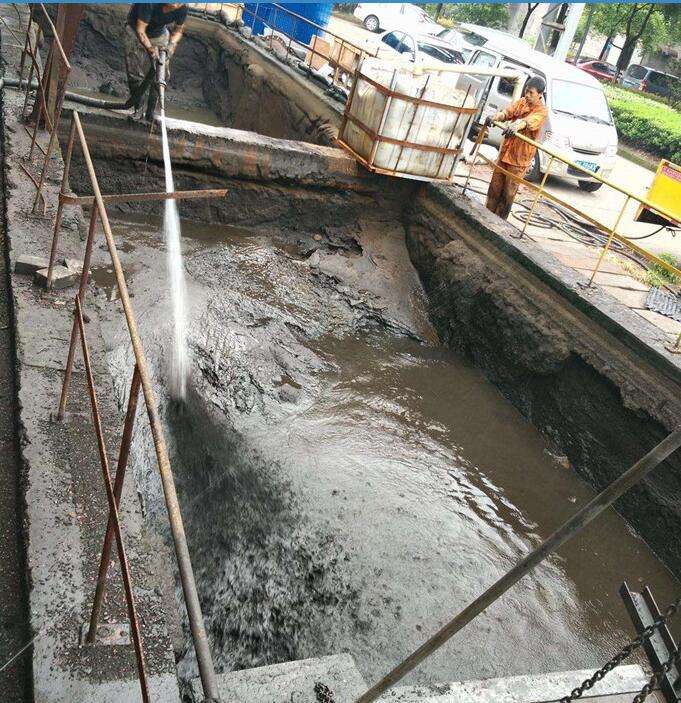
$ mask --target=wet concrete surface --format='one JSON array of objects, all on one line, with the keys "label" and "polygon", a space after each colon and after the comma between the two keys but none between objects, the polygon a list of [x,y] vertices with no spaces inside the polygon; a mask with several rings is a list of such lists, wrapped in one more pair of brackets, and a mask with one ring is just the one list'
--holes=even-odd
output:
[{"label": "wet concrete surface", "polygon": [[[362,215],[354,231],[302,233],[263,231],[183,223],[183,243],[188,280],[193,374],[186,406],[163,405],[175,473],[212,648],[219,668],[225,671],[339,652],[351,652],[364,676],[371,681],[406,655],[590,498],[594,493],[478,371],[438,346],[427,321],[421,288],[409,264],[399,224]],[[673,598],[679,584],[615,512],[610,511],[427,661],[407,682],[425,683],[593,667],[603,663],[632,633],[616,589],[625,578],[633,588],[649,583],[662,604]],[[152,350],[156,379],[162,386],[170,318],[166,311],[165,264],[158,223],[129,218],[115,225],[146,349]],[[97,302],[105,327],[113,376],[129,361],[119,344],[124,334],[104,277]],[[161,521],[158,486],[150,466],[148,441],[141,439],[134,448],[134,464],[148,519]],[[197,675],[191,655],[185,652],[178,667],[183,678]]]}]

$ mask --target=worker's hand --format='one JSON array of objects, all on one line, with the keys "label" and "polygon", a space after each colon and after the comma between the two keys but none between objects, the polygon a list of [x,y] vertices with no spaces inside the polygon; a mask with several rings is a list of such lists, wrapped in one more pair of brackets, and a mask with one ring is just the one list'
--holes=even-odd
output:
[{"label": "worker's hand", "polygon": [[158,52],[158,48],[155,46],[149,46],[146,50],[148,54],[152,60],[157,60],[159,55]]},{"label": "worker's hand", "polygon": [[505,118],[505,114],[503,111],[499,111],[492,117],[492,121],[495,122],[499,122],[504,120]]},{"label": "worker's hand", "polygon": [[522,120],[517,120],[510,123],[506,128],[504,132],[504,136],[510,137],[516,135],[518,131],[522,130],[526,127],[526,123]]},{"label": "worker's hand", "polygon": [[167,46],[167,50],[168,56],[169,58],[173,56],[177,47],[177,43],[170,41]]}]

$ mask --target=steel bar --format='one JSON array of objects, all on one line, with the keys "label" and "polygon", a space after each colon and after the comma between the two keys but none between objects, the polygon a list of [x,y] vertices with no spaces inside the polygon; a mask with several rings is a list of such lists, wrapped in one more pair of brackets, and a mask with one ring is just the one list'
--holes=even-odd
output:
[{"label": "steel bar", "polygon": [[[113,492],[117,509],[119,508],[129,455],[137,409],[140,386],[140,377],[138,369],[135,365],[131,382],[128,404],[119,453],[117,468],[114,483]],[[101,605],[106,591],[106,586],[112,541],[114,537],[114,516],[110,511],[101,554],[96,587],[90,619],[86,642],[91,644],[95,642]]]},{"label": "steel bar", "polygon": [[[40,99],[38,113],[35,122],[29,156],[29,160],[32,160],[38,131],[40,127],[41,121],[44,117],[46,127],[51,134],[53,131],[53,124],[47,108],[47,100],[45,92],[45,85],[46,79],[50,72],[54,53],[53,48],[51,45],[48,55],[45,67],[41,74],[36,67],[36,76],[38,80],[39,94]],[[34,104],[34,113],[35,111],[35,102]]]},{"label": "steel bar", "polygon": [[75,298],[76,318],[78,324],[89,393],[91,402],[93,419],[110,514],[113,521],[117,548],[125,594],[132,637],[136,655],[138,675],[144,703],[150,703],[142,638],[137,617],[129,564],[122,535],[117,505],[112,487],[109,469],[108,459],[94,381],[88,346],[85,333],[80,299],[78,294]]},{"label": "steel bar", "polygon": [[669,435],[569,519],[548,538],[444,626],[434,635],[377,683],[357,699],[355,703],[370,703],[375,700],[449,640],[454,635],[497,600],[521,579],[591,522],[681,446],[681,428]]},{"label": "steel bar", "polygon": [[[70,339],[64,378],[60,398],[57,420],[62,421],[64,417],[73,367],[75,349],[78,339],[78,326],[74,317]],[[81,302],[84,302],[85,295],[89,274],[90,259],[93,246],[98,214],[97,208],[92,208],[90,215],[90,219],[82,270],[78,296]]]},{"label": "steel bar", "polygon": [[[41,192],[46,176],[53,147],[57,138],[57,133],[60,121],[66,89],[66,83],[68,79],[67,75],[57,98],[57,104],[54,118],[53,127],[47,149],[45,154],[37,191]],[[34,210],[38,200],[38,194],[36,194],[33,207]]]},{"label": "steel bar", "polygon": [[50,27],[53,34],[53,39],[57,46],[61,55],[61,57],[67,71],[71,71],[71,66],[69,61],[64,50],[57,31],[43,3],[38,4],[41,8]]},{"label": "steel bar", "polygon": [[613,227],[610,232],[606,244],[603,248],[594,268],[588,286],[592,285],[602,262],[611,245],[622,217],[631,197],[627,196],[620,212]]},{"label": "steel bar", "polygon": [[635,200],[663,216],[667,219],[672,221],[676,221],[676,216],[657,205],[625,188],[577,164],[544,144],[539,143],[520,133],[514,136],[532,145],[576,170],[610,187],[628,197]]},{"label": "steel bar", "polygon": [[[44,156],[46,152],[44,148],[37,142],[36,141],[36,146],[40,152],[41,152]],[[30,137],[32,136],[32,132],[27,128],[29,127],[24,126],[24,129],[27,135]],[[36,181],[36,185],[37,187],[37,183]]]},{"label": "steel bar", "polygon": [[136,361],[139,370],[151,432],[157,458],[172,535],[177,558],[180,577],[204,693],[205,697],[219,700],[218,686],[204,624],[179,504],[158,410],[125,279],[94,168],[78,113],[74,110],[73,115],[89,178],[91,183],[115,274],[119,294],[128,327]]},{"label": "steel bar", "polygon": [[[177,200],[211,198],[226,196],[230,189],[207,189],[203,190],[164,192],[136,193],[102,195],[103,202],[107,204],[143,201],[159,201],[171,199]],[[93,206],[97,205],[93,196],[77,196],[64,193],[60,193],[59,200],[65,204],[74,205]]]},{"label": "steel bar", "polygon": [[[52,288],[52,279],[54,263],[57,255],[59,237],[64,204],[62,198],[66,191],[75,137],[75,124],[72,119],[67,145],[64,163],[64,167],[60,190],[60,194],[54,226],[52,242],[48,267],[47,282],[47,289]],[[39,194],[41,189],[36,185]],[[35,201],[33,207],[35,210]],[[45,157],[47,160],[47,153]]]},{"label": "steel bar", "polygon": [[[28,169],[23,163],[19,162],[20,167],[33,183],[36,188],[38,184],[35,178]],[[44,195],[40,194],[43,200],[43,215],[46,210],[46,204],[45,200]]]},{"label": "steel bar", "polygon": [[[625,236],[614,232],[613,238],[650,261],[663,268],[673,275],[681,276],[681,271],[640,246]],[[574,213],[593,226],[606,233],[610,233],[612,229],[585,213],[576,208],[576,207],[545,190],[542,197],[549,200]],[[519,176],[508,171],[484,155],[478,155],[490,166],[499,170],[510,178],[517,180],[530,190],[536,191],[540,188],[538,185],[530,182]]]},{"label": "steel bar", "polygon": [[538,192],[537,191],[531,207],[521,231],[521,235],[525,234],[528,225],[534,213],[534,211],[540,198],[544,192],[545,184],[547,180],[554,160],[552,155],[548,163],[546,171],[541,181]]}]

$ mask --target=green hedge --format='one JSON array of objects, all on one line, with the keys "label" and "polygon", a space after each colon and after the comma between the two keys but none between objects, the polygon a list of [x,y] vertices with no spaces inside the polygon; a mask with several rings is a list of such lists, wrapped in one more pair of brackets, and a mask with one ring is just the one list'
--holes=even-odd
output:
[{"label": "green hedge", "polygon": [[659,157],[666,158],[681,165],[681,113],[668,106],[631,91],[608,85],[603,85],[615,120],[619,135],[625,142]]}]

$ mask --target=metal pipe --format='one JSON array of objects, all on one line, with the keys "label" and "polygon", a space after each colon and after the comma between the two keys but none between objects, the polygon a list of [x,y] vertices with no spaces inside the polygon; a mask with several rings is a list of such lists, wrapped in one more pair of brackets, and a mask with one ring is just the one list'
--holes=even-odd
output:
[{"label": "metal pipe", "polygon": [[[203,190],[139,193],[111,194],[102,196],[103,201],[108,204],[115,203],[147,201],[161,201],[171,199],[179,200],[190,199],[198,199],[220,197],[226,196],[230,189],[207,189]],[[92,206],[96,204],[93,196],[78,196],[60,193],[59,200],[65,204],[74,205]]]},{"label": "metal pipe", "polygon": [[[60,401],[57,416],[57,421],[62,421],[64,417],[72,372],[75,350],[78,339],[78,327],[74,318],[69,345],[65,370],[65,374],[60,397]],[[78,295],[79,299],[84,302],[89,274],[89,268],[98,214],[97,208],[92,208],[90,216],[90,220],[82,271]]]},{"label": "metal pipe", "polygon": [[180,509],[155,398],[125,279],[94,168],[78,113],[74,111],[73,116],[87,169],[115,273],[116,281],[140,375],[154,445],[158,463],[177,561],[204,693],[207,698],[219,700],[217,681],[209,648]]},{"label": "metal pipe", "polygon": [[445,625],[432,637],[360,697],[354,703],[371,703],[405,676],[505,593],[522,578],[591,522],[681,446],[681,428],[671,433],[648,453],[569,519],[538,547],[531,552],[480,596]]},{"label": "metal pipe", "polygon": [[76,314],[80,335],[88,388],[91,402],[92,413],[101,465],[109,507],[110,515],[113,521],[116,542],[128,612],[132,637],[136,655],[138,674],[144,703],[150,703],[142,638],[138,622],[129,564],[122,536],[117,505],[112,488],[107,455],[90,358],[84,327],[80,298],[76,295],[75,300]]},{"label": "metal pipe", "polygon": [[554,159],[553,155],[548,162],[546,171],[543,177],[529,212],[527,218],[521,231],[521,235],[525,234],[528,225],[534,213],[537,204],[544,190],[545,184],[550,172]]},{"label": "metal pipe", "polygon": [[[65,158],[60,193],[54,227],[47,277],[47,290],[51,289],[52,285],[53,269],[58,247],[59,236],[64,204],[62,198],[66,191],[75,135],[75,125],[72,120],[70,129]],[[36,200],[41,192],[41,188],[36,184],[37,191]],[[32,209],[35,209],[35,201]]]},{"label": "metal pipe", "polygon": [[606,254],[609,249],[623,215],[630,199],[628,195],[621,210],[611,231],[610,231],[608,239],[598,259],[589,281],[589,287],[593,284],[595,277]]},{"label": "metal pipe", "polygon": [[[127,409],[114,484],[113,492],[117,508],[120,506],[121,497],[133,433],[140,387],[140,377],[138,369],[135,364],[131,383]],[[112,541],[114,537],[114,516],[110,511],[101,554],[96,587],[86,640],[90,645],[95,642],[101,605],[105,594]]]}]

